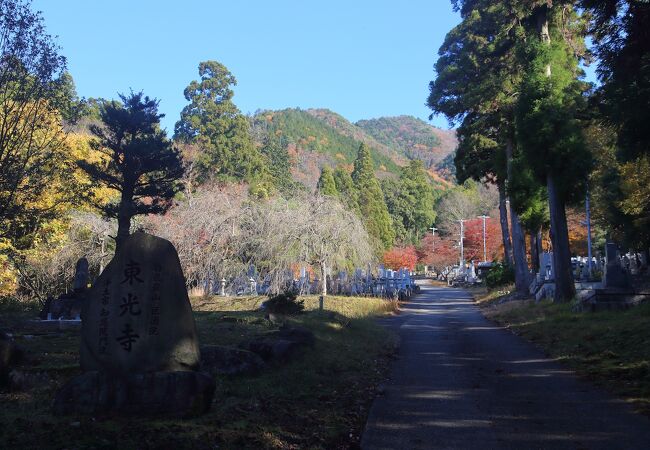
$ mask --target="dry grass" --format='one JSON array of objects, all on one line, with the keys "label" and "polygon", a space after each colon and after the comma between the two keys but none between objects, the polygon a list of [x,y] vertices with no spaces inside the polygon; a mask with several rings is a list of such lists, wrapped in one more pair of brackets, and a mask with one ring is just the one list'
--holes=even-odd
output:
[{"label": "dry grass", "polygon": [[[56,390],[69,379],[80,372],[78,362],[79,332],[71,330],[50,334],[36,334],[24,320],[31,314],[0,311],[0,325],[14,334],[29,357],[17,368],[39,382],[22,392],[0,392],[0,448],[120,448],[129,449],[172,448],[225,449],[258,448],[292,449],[297,448],[333,449],[358,446],[361,431],[377,386],[384,378],[396,346],[396,337],[376,324],[375,318],[393,310],[395,305],[376,298],[327,297],[323,314],[317,311],[318,301],[316,296],[305,298],[306,312],[286,319],[290,324],[308,327],[316,335],[316,345],[285,365],[271,367],[257,376],[218,378],[214,405],[210,412],[202,417],[184,420],[113,417],[55,417],[50,412],[50,404]],[[259,308],[265,297],[243,298],[192,298],[201,344],[236,345],[278,327],[265,319]]]},{"label": "dry grass", "polygon": [[566,363],[580,375],[586,377],[632,403],[638,411],[650,415],[650,302],[626,311],[585,312],[581,313],[573,312],[571,304],[555,304],[549,301],[515,300],[499,303],[499,296],[482,303],[483,311],[486,317],[508,327],[516,333],[542,347],[547,354]]}]

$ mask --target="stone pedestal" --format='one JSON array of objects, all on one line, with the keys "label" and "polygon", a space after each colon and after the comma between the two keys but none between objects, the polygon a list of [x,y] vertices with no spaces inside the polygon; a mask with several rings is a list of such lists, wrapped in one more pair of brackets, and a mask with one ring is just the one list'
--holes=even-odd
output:
[{"label": "stone pedestal", "polygon": [[215,388],[214,380],[209,375],[199,372],[159,372],[121,376],[115,376],[105,372],[91,371],[74,378],[58,391],[54,401],[53,410],[55,414],[114,414],[154,416],[158,415],[184,417],[199,415],[207,411],[211,404]]}]

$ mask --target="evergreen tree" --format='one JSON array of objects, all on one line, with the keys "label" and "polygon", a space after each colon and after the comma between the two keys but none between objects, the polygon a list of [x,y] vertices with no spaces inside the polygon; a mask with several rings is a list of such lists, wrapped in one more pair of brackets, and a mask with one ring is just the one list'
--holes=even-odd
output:
[{"label": "evergreen tree", "polygon": [[359,206],[357,199],[357,193],[350,173],[344,168],[339,166],[334,170],[333,175],[337,191],[341,199],[341,200],[348,209],[355,212],[360,213]]},{"label": "evergreen tree", "polygon": [[180,188],[179,180],[184,173],[180,155],[160,128],[160,119],[164,116],[158,113],[158,101],[145,96],[141,93],[132,93],[128,96],[120,95],[121,102],[115,101],[102,103],[100,113],[103,125],[91,125],[91,131],[97,139],[91,143],[94,149],[104,154],[107,157],[97,162],[79,161],[79,165],[86,171],[91,178],[102,185],[117,191],[121,195],[117,202],[100,206],[107,217],[117,218],[118,228],[116,239],[116,250],[120,248],[125,239],[129,236],[131,219],[135,215],[164,213],[171,205],[171,200]]},{"label": "evergreen tree", "polygon": [[435,221],[436,215],[434,210],[435,192],[429,181],[422,162],[418,160],[411,160],[407,166],[403,167],[398,180],[388,179],[381,182],[388,209],[391,215],[397,239],[403,242],[417,243]]},{"label": "evergreen tree", "polygon": [[264,137],[261,149],[261,154],[265,157],[268,162],[268,169],[274,185],[282,192],[288,192],[296,188],[296,182],[293,180],[291,172],[291,160],[286,146],[283,141],[272,133],[267,133]]},{"label": "evergreen tree", "polygon": [[318,192],[322,195],[331,196],[338,196],[336,185],[331,168],[325,165],[321,170],[320,177],[318,181],[317,188]]},{"label": "evergreen tree", "polygon": [[580,71],[578,65],[580,52],[584,49],[584,38],[576,12],[571,7],[572,2],[554,3],[551,7],[544,2],[529,10],[530,22],[534,25],[527,30],[528,38],[522,48],[522,57],[527,63],[517,107],[517,139],[532,170],[540,182],[546,184],[549,208],[555,280],[555,301],[570,301],[575,295],[575,287],[573,279],[566,212],[567,203],[583,198],[591,164],[591,156],[584,143],[582,132],[583,126],[578,118],[584,111],[586,106],[583,95],[586,90],[585,84],[579,80]]},{"label": "evergreen tree", "polygon": [[244,180],[249,182],[268,179],[268,173],[264,159],[255,146],[249,132],[249,123],[232,101],[234,93],[230,87],[236,85],[236,79],[225,66],[215,61],[206,61],[199,64],[200,81],[192,81],[184,91],[185,99],[191,103],[181,111],[181,118],[175,125],[175,139],[185,143],[196,143],[203,151],[198,161],[202,180],[211,178]]},{"label": "evergreen tree", "polygon": [[[596,190],[603,188],[597,198],[607,203],[601,206],[607,212],[605,221],[613,237],[635,249],[644,248],[645,253],[650,245],[650,234],[647,230],[650,223],[650,183],[648,179],[648,168],[650,164],[650,110],[650,35],[647,28],[650,21],[650,3],[636,0],[582,0],[580,4],[592,14],[591,30],[596,54],[599,62],[597,72],[602,85],[593,98],[600,111],[603,122],[594,126],[600,135],[604,131],[615,136],[615,158],[607,158],[599,172],[598,180],[605,184],[593,186]],[[611,149],[611,145],[604,146]]]},{"label": "evergreen tree", "polygon": [[371,155],[369,149],[366,145],[362,143],[359,148],[358,154],[354,164],[354,169],[351,176],[357,192],[357,197],[361,216],[364,220],[369,234],[373,237],[378,240],[381,245],[384,249],[389,249],[393,244],[395,237],[395,233],[392,226],[392,221],[386,205],[382,191],[378,181],[375,175]]},{"label": "evergreen tree", "polygon": [[452,122],[462,122],[459,132],[460,142],[459,153],[456,158],[457,170],[461,177],[485,178],[496,183],[500,194],[500,215],[506,262],[514,264],[516,287],[519,292],[527,294],[530,276],[527,264],[524,234],[517,214],[511,201],[510,210],[512,241],[511,246],[506,206],[508,186],[512,173],[511,165],[516,153],[514,112],[521,78],[521,64],[518,59],[517,47],[520,37],[518,9],[505,2],[494,0],[454,0],[454,6],[461,12],[462,22],[449,32],[439,52],[440,56],[436,64],[437,79],[430,83],[429,107],[436,113],[442,113]]}]

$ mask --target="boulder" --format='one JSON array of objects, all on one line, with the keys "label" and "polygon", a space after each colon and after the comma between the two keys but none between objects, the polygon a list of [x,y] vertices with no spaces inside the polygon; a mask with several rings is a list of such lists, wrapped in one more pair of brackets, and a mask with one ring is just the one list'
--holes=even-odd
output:
[{"label": "boulder", "polygon": [[315,337],[312,331],[306,328],[298,326],[291,326],[283,325],[279,330],[272,332],[272,335],[276,335],[278,338],[291,341],[301,345],[306,345],[313,346],[315,342]]},{"label": "boulder", "polygon": [[214,379],[205,373],[188,371],[162,372],[116,376],[104,372],[90,371],[74,378],[59,390],[54,400],[53,409],[54,414],[118,414],[122,415],[187,417],[201,414],[207,411],[212,403],[215,387]]},{"label": "boulder", "polygon": [[270,338],[258,338],[248,343],[248,349],[252,352],[258,354],[264,361],[285,362],[290,359],[296,349],[300,348],[301,344],[289,340]]},{"label": "boulder", "polygon": [[258,373],[264,368],[265,364],[261,357],[257,354],[246,350],[229,347],[213,345],[214,346],[201,346],[201,370],[202,370],[214,376],[221,375],[253,375]]},{"label": "boulder", "polygon": [[110,373],[126,375],[166,371],[196,370],[201,362],[195,324],[178,255],[172,244],[167,240],[138,231],[129,237],[86,295],[86,300],[83,304],[80,359],[83,371],[104,371]]},{"label": "boulder", "polygon": [[265,334],[249,342],[246,346],[248,350],[257,354],[265,361],[285,362],[292,357],[297,349],[307,346],[313,346],[315,342],[315,336],[311,331],[303,327],[293,327],[285,325],[279,329]]}]

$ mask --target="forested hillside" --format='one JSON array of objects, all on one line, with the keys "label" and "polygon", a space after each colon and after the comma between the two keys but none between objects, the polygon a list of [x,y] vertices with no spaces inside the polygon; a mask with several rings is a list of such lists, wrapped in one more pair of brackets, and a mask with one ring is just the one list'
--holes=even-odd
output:
[{"label": "forested hillside", "polygon": [[322,167],[329,166],[333,167],[342,166],[351,169],[360,144],[364,143],[369,147],[376,173],[381,178],[398,176],[400,166],[406,165],[412,159],[422,160],[434,180],[449,177],[449,171],[436,165],[454,152],[456,144],[454,131],[445,131],[430,126],[421,120],[406,116],[368,120],[354,124],[335,112],[325,109],[312,109],[304,110],[296,108],[277,111],[263,111],[256,114],[251,119],[255,137],[261,147],[269,134],[277,139],[282,147],[287,149],[292,162],[292,174],[294,178],[309,187],[315,186]]},{"label": "forested hillside", "polygon": [[442,130],[432,126],[420,119],[404,115],[396,117],[385,117],[374,119],[357,121],[356,125],[378,141],[403,155],[409,159],[417,159],[422,161],[426,168],[433,168],[438,169],[440,164],[455,150],[457,143],[454,130]]}]

